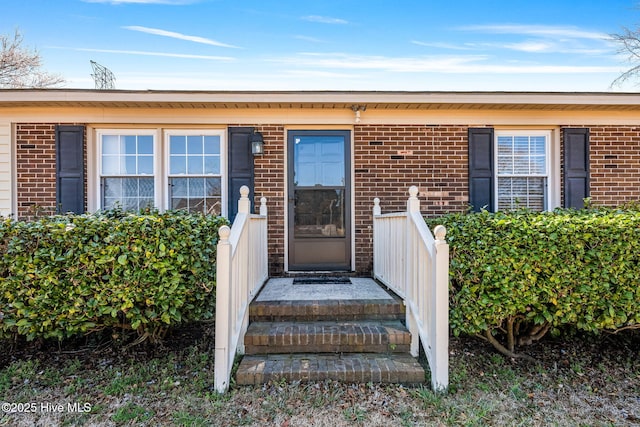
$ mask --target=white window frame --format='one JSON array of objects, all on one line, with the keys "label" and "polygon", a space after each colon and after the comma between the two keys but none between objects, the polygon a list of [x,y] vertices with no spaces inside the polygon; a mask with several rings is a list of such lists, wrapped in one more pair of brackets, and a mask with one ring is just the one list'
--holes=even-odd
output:
[{"label": "white window frame", "polygon": [[[545,177],[545,198],[543,211],[550,211],[560,206],[560,152],[558,132],[547,129],[532,129],[528,130],[524,129],[496,129],[494,133],[494,163],[495,167],[494,180],[494,210],[498,212],[499,199],[498,181],[500,177],[510,176],[523,177]],[[510,137],[527,136],[532,136],[537,137],[541,136],[545,138],[545,151],[546,157],[545,161],[546,175],[499,175],[498,166],[498,138],[506,136]]]},{"label": "white window frame", "polygon": [[154,158],[153,176],[154,180],[154,207],[162,212],[168,209],[170,205],[169,194],[169,135],[197,135],[220,136],[220,144],[221,210],[220,215],[228,217],[227,194],[228,189],[227,182],[228,175],[227,170],[227,129],[193,128],[146,128],[142,127],[102,128],[94,127],[92,133],[94,140],[90,141],[88,149],[89,162],[88,167],[95,172],[88,175],[88,188],[92,188],[87,197],[90,211],[95,211],[103,209],[102,184],[102,136],[107,135],[137,135],[153,136]]},{"label": "white window frame", "polygon": [[[153,163],[154,197],[154,207],[161,208],[157,205],[161,192],[161,181],[159,175],[160,163],[159,165],[161,147],[159,140],[157,131],[153,129],[131,129],[121,128],[119,129],[100,129],[96,131],[96,167],[97,175],[95,193],[97,200],[97,209],[104,209],[103,202],[103,195],[102,180],[103,176],[102,165],[102,144],[103,136],[115,135],[116,136],[151,136],[153,139]],[[132,177],[140,177],[140,175],[132,175]]]},{"label": "white window frame", "polygon": [[[169,141],[171,136],[218,136],[220,139],[220,175],[208,175],[214,177],[220,176],[221,180],[221,210],[220,215],[227,217],[227,169],[226,131],[222,130],[218,130],[204,129],[200,130],[196,129],[167,129],[164,133],[164,169],[163,178],[164,180],[163,187],[167,190],[163,201],[166,210],[171,206],[169,186],[170,173],[169,169],[170,157]],[[184,178],[193,177],[196,175],[184,174]],[[203,174],[198,176],[208,176]]]}]

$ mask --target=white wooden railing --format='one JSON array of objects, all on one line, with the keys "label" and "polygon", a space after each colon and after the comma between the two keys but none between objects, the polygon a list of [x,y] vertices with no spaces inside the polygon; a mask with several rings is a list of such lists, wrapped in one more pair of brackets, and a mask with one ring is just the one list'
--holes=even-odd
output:
[{"label": "white wooden railing", "polygon": [[216,391],[223,393],[228,389],[231,371],[236,354],[244,354],[244,336],[248,327],[249,305],[268,278],[267,223],[267,215],[266,198],[261,197],[260,215],[250,214],[249,187],[243,186],[240,191],[241,196],[238,202],[238,212],[231,228],[224,226],[219,229],[219,241],[217,247],[217,266],[214,380]]},{"label": "white wooden railing", "polygon": [[427,357],[431,372],[432,388],[437,391],[445,391],[448,386],[448,356],[449,334],[448,326],[449,248],[445,240],[446,228],[440,225],[434,228],[435,239],[428,228],[421,213],[417,187],[413,186],[409,190],[410,196],[407,203],[407,211],[382,215],[379,198],[374,199],[373,220],[374,276],[402,298],[406,306],[406,323],[412,337],[411,353],[414,357],[418,356],[420,342]]}]

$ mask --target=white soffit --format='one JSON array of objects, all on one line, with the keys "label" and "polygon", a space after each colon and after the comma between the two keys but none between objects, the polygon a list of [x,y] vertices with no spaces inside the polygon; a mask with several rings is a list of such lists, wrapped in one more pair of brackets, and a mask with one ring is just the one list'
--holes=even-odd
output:
[{"label": "white soffit", "polygon": [[89,107],[112,108],[162,108],[185,109],[211,108],[232,109],[266,108],[277,109],[307,108],[324,109],[342,109],[360,105],[369,109],[398,110],[421,109],[432,110],[481,109],[506,110],[640,110],[640,95],[629,93],[567,93],[473,92],[337,92],[330,91],[280,92],[235,91],[231,92],[191,91],[117,91],[70,89],[20,89],[16,90],[0,90],[0,107]]}]

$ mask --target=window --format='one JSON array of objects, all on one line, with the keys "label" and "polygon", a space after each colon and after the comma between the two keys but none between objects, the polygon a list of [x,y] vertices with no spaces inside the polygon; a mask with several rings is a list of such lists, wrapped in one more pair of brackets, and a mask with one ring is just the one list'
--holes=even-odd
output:
[{"label": "window", "polygon": [[100,139],[101,167],[101,206],[105,209],[111,209],[118,206],[126,210],[136,210],[154,206],[155,189],[154,174],[154,135],[118,134],[103,134]]},{"label": "window", "polygon": [[97,130],[96,163],[98,172],[96,185],[99,186],[99,197],[92,202],[95,209],[110,209],[118,206],[125,210],[137,210],[149,207],[155,207],[161,210],[170,209],[183,209],[193,212],[220,215],[226,214],[224,193],[226,186],[223,179],[225,167],[225,132],[221,130],[167,130],[163,133],[161,129],[139,130],[128,130],[124,129],[108,130]]},{"label": "window", "polygon": [[220,214],[222,202],[221,173],[221,139],[219,135],[187,135],[169,134],[168,139],[169,149],[169,209],[185,209],[191,212],[203,212],[209,214]]},{"label": "window", "polygon": [[549,174],[549,133],[523,132],[496,132],[496,168],[497,210],[505,210],[523,207],[538,211],[547,209],[547,193]]}]

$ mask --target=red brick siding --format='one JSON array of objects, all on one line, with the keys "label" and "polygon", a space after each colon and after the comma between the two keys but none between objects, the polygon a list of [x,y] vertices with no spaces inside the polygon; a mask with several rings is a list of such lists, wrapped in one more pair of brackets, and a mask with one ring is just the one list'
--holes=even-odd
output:
[{"label": "red brick siding", "polygon": [[[468,127],[456,125],[421,126],[417,125],[357,125],[354,129],[354,198],[356,271],[367,274],[372,268],[371,232],[373,199],[379,196],[383,213],[405,209],[410,184],[419,187],[422,210],[426,215],[437,215],[454,211],[464,211],[468,204]],[[615,205],[640,199],[640,126],[590,126],[591,196],[593,203],[601,205]],[[54,212],[56,199],[55,124],[17,124],[16,131],[18,218],[31,219],[36,208],[48,213]],[[286,133],[284,126],[267,124],[256,127],[264,135],[265,155],[254,158],[256,207],[261,196],[267,197],[269,213],[269,258],[271,274],[278,275],[284,272],[285,230]]]},{"label": "red brick siding", "polygon": [[[446,126],[360,125],[354,129],[354,160],[353,167],[355,178],[353,186],[354,197],[356,270],[361,273],[369,273],[372,267],[372,257],[371,232],[373,199],[378,196],[382,201],[383,213],[405,209],[409,185],[417,185],[421,191],[422,208],[426,215],[436,215],[448,212],[465,210],[468,204],[467,145],[467,126]],[[267,197],[269,213],[269,259],[272,275],[283,274],[285,246],[284,233],[286,163],[285,165],[286,133],[283,126],[263,125],[256,128],[263,134],[265,145],[265,155],[254,159],[256,206],[261,196]]]},{"label": "red brick siding", "polygon": [[597,205],[615,206],[624,203],[640,200],[640,127],[634,126],[590,126],[590,194],[592,202]]},{"label": "red brick siding", "polygon": [[[56,124],[46,123],[22,123],[16,125],[16,167],[17,189],[17,214],[19,219],[32,219],[40,215],[48,215],[56,212],[56,159],[55,132]],[[85,167],[86,171],[86,143],[85,145]],[[86,172],[85,174],[85,190],[86,188]],[[86,189],[85,191],[85,207],[86,205]]]},{"label": "red brick siding", "polygon": [[383,213],[405,210],[409,186],[415,185],[420,189],[421,211],[427,215],[436,215],[456,211],[464,211],[468,204],[468,128],[464,126],[445,125],[433,126],[398,125],[358,125],[354,131],[354,169],[356,269],[360,273],[370,272],[372,268],[372,218],[373,198],[378,197],[381,201],[381,208]]},{"label": "red brick siding", "polygon": [[[373,198],[381,198],[383,213],[404,210],[410,184],[419,186],[422,210],[427,216],[466,210],[468,203],[468,127],[453,125],[423,126],[402,125],[357,125],[354,130],[354,196],[356,271],[367,274],[371,269],[372,248],[371,233]],[[627,127],[596,126],[590,128],[591,197],[594,204],[613,205],[640,199],[640,127]],[[258,128],[265,136],[266,152],[264,157],[256,158],[256,195],[269,197],[270,262],[272,275],[283,272],[285,247],[284,234],[284,198],[286,134],[283,127],[266,125]]]},{"label": "red brick siding", "polygon": [[285,161],[286,139],[284,125],[263,125],[255,128],[263,134],[265,152],[263,156],[254,157],[255,189],[254,194],[256,195],[255,206],[259,206],[261,197],[266,197],[268,209],[269,262],[271,275],[281,275],[284,271],[285,237],[285,196],[286,166]]}]

